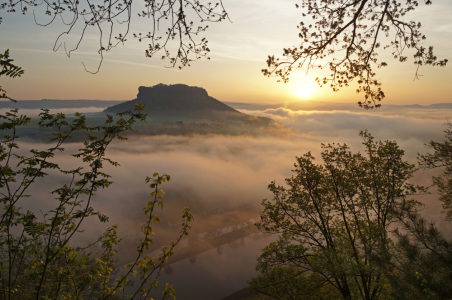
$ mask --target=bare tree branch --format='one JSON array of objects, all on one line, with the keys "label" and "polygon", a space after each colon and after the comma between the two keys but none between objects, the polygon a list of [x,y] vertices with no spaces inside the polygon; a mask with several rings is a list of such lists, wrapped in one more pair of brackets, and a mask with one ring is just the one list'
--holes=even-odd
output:
[{"label": "bare tree branch", "polygon": [[[108,52],[118,45],[126,42],[132,23],[132,15],[134,11],[139,11],[136,16],[149,19],[147,33],[139,32],[133,34],[133,38],[148,41],[148,47],[145,51],[145,57],[154,57],[157,52],[163,51],[162,59],[168,60],[171,67],[182,68],[189,65],[194,60],[207,57],[210,50],[206,39],[198,36],[209,28],[204,23],[220,22],[228,18],[227,13],[221,0],[214,3],[197,0],[144,0],[142,8],[137,1],[129,0],[61,0],[52,1],[42,0],[0,0],[0,9],[10,13],[18,12],[25,14],[32,9],[35,23],[41,26],[48,26],[60,19],[65,29],[55,40],[54,51],[58,51],[62,44],[68,56],[79,48],[88,33],[94,30],[98,37],[98,51],[100,59],[97,69],[93,71],[86,69],[89,73],[97,73],[102,65],[104,52]],[[69,35],[77,36],[75,46],[69,47],[60,39]],[[42,20],[37,15],[43,15]]]}]

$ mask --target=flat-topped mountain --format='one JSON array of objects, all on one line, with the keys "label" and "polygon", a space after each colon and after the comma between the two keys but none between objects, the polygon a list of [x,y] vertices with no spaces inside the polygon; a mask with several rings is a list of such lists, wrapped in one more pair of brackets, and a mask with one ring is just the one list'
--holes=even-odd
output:
[{"label": "flat-topped mountain", "polygon": [[145,111],[151,119],[169,119],[180,118],[185,120],[189,119],[200,120],[223,120],[231,118],[238,118],[249,117],[243,114],[214,98],[209,96],[205,89],[198,87],[189,86],[182,84],[169,85],[159,84],[152,87],[140,86],[137,98],[108,108],[104,111],[111,113],[121,112],[134,109],[135,104],[145,104]]},{"label": "flat-topped mountain", "polygon": [[208,95],[206,89],[180,84],[171,85],[159,84],[152,87],[139,86],[139,91],[136,99],[106,108],[105,112],[110,113],[115,113],[133,110],[136,104],[144,104],[145,108],[144,112],[148,115],[147,125],[138,125],[134,127],[134,134],[190,134],[195,133],[208,134],[212,133],[227,134],[250,134],[254,135],[267,134],[271,132],[275,133],[281,131],[281,125],[276,124],[274,121],[268,118],[248,115],[240,112],[216,99]]}]

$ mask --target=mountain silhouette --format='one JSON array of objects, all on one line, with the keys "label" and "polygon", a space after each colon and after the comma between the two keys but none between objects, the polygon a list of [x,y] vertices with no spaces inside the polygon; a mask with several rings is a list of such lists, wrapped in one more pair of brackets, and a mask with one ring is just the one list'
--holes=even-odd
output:
[{"label": "mountain silhouette", "polygon": [[169,119],[194,120],[198,121],[203,120],[221,120],[246,118],[250,117],[238,111],[212,97],[210,97],[205,89],[198,87],[189,86],[182,84],[169,85],[159,84],[152,87],[148,87],[140,86],[136,99],[119,104],[114,106],[108,107],[105,111],[109,113],[116,113],[134,109],[135,104],[145,104],[145,111],[151,119]]},{"label": "mountain silhouette", "polygon": [[105,112],[110,113],[116,113],[134,110],[135,104],[145,104],[144,112],[148,115],[147,125],[138,125],[134,127],[134,134],[180,134],[184,135],[189,134],[231,134],[235,135],[240,134],[260,135],[261,134],[275,133],[281,131],[281,126],[269,118],[248,115],[240,112],[216,99],[209,96],[205,89],[181,84],[169,85],[159,84],[152,87],[140,86],[136,99],[106,108]]}]

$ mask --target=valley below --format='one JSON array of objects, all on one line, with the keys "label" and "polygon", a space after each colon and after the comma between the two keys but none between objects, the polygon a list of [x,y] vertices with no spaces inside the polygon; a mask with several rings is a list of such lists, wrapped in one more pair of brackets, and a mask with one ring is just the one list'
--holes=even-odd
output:
[{"label": "valley below", "polygon": [[[158,212],[161,222],[155,229],[154,243],[150,253],[157,253],[159,248],[177,236],[182,208],[189,206],[195,218],[189,236],[183,239],[160,280],[174,283],[178,299],[192,299],[196,296],[205,299],[221,299],[247,286],[247,280],[256,274],[255,265],[262,248],[275,239],[276,235],[260,233],[253,223],[260,221],[261,201],[273,195],[266,188],[273,180],[282,185],[285,178],[290,177],[295,157],[309,151],[317,158],[323,143],[346,143],[354,151],[362,150],[359,130],[367,129],[379,140],[396,140],[405,153],[406,160],[415,164],[418,153],[426,153],[425,142],[442,139],[445,121],[452,113],[452,107],[445,105],[427,107],[411,106],[385,106],[379,111],[361,111],[351,104],[335,105],[334,109],[326,110],[327,104],[321,103],[274,106],[240,103],[215,104],[222,109],[189,109],[186,103],[176,112],[156,109],[159,113],[150,114],[147,123],[137,124],[127,140],[114,142],[106,155],[120,164],[119,168],[107,167],[106,172],[112,176],[113,186],[97,192],[93,206],[109,216],[111,224],[119,224],[119,234],[122,239],[119,249],[119,263],[127,263],[133,257],[143,217],[142,207],[149,195],[149,190],[143,179],[155,172],[171,174],[171,181],[164,184],[164,209]],[[38,127],[33,122],[19,132],[22,149],[48,149],[53,130]],[[88,124],[100,124],[106,112],[115,113],[117,104],[107,103],[95,108],[82,106],[51,108],[65,112],[70,120],[75,109],[86,114]],[[433,188],[432,193],[417,198],[425,204],[423,215],[435,221],[443,232],[451,232],[451,225],[441,217],[441,205]],[[68,179],[57,177],[50,184],[33,191],[34,198],[28,209],[41,210],[51,206],[50,192],[55,185]],[[91,242],[105,227],[92,218],[83,226],[86,231],[75,239],[80,244]],[[75,152],[83,136],[75,137],[66,147],[66,153],[58,161],[66,167],[77,165],[70,154]],[[434,172],[419,170],[413,179],[414,183],[429,186]],[[26,107],[20,110],[37,115],[37,109]],[[139,94],[136,100],[143,99]]]}]

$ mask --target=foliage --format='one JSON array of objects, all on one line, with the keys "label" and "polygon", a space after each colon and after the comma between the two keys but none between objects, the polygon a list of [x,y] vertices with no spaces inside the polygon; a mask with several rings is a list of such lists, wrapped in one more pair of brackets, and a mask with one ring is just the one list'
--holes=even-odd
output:
[{"label": "foliage", "polygon": [[[10,58],[9,52],[8,48],[4,53],[0,53],[0,77],[2,76],[6,76],[12,78],[18,77],[22,75],[24,71],[22,68],[15,65],[13,63],[14,60]],[[5,99],[14,100],[7,96],[6,91],[0,85],[0,99]],[[1,22],[1,17],[0,20]]]},{"label": "foliage", "polygon": [[450,299],[452,296],[452,249],[450,244],[436,226],[434,222],[429,222],[407,206],[402,209],[404,216],[401,220],[403,224],[402,230],[395,230],[398,241],[399,254],[397,264],[399,271],[396,276],[391,276],[390,279],[393,285],[400,288],[395,289],[395,295],[397,299]]},{"label": "foliage", "polygon": [[433,150],[433,153],[429,153],[424,155],[419,155],[419,162],[422,167],[427,168],[442,168],[442,175],[433,177],[433,182],[438,188],[440,196],[440,200],[443,204],[443,208],[447,218],[452,220],[452,123],[448,122],[447,125],[448,129],[444,130],[445,140],[441,142],[432,141],[431,140],[427,146]]},{"label": "foliage", "polygon": [[[137,107],[137,112],[129,112],[108,117],[104,125],[92,127],[87,126],[85,116],[80,114],[70,123],[63,113],[50,114],[48,110],[41,110],[38,125],[52,130],[52,144],[46,144],[47,149],[31,149],[27,152],[19,148],[18,128],[27,124],[32,120],[15,109],[1,116],[0,129],[4,135],[0,143],[0,197],[1,205],[0,228],[0,299],[108,299],[112,297],[135,298],[146,297],[149,291],[157,287],[157,279],[168,258],[182,237],[187,234],[192,217],[188,209],[183,211],[181,231],[176,241],[164,248],[156,259],[147,254],[152,241],[153,224],[160,222],[155,212],[157,207],[163,207],[161,184],[170,179],[169,175],[154,174],[146,180],[152,191],[150,200],[145,204],[144,213],[147,221],[141,227],[142,237],[138,245],[135,259],[123,269],[116,269],[115,262],[116,247],[120,240],[117,235],[118,225],[112,225],[93,243],[86,246],[72,243],[75,236],[82,234],[81,225],[89,218],[97,216],[100,222],[107,223],[109,217],[94,209],[93,202],[96,191],[110,187],[111,177],[103,171],[105,165],[119,165],[106,156],[106,150],[113,141],[125,139],[121,134],[128,129],[137,121],[144,120],[145,115],[141,113],[142,107]],[[77,167],[66,169],[58,163],[60,154],[66,152],[64,147],[70,140],[72,135],[81,131],[87,133],[87,138],[76,153],[71,156],[78,161]],[[31,193],[32,186],[51,187],[50,174],[66,182],[53,190],[47,202],[53,203],[48,211],[39,204],[40,209],[33,209],[41,199]],[[166,284],[163,290],[163,298],[174,297],[172,287]],[[129,295],[133,285],[137,288]]]},{"label": "foliage", "polygon": [[[267,296],[271,299],[336,299],[341,297],[340,293],[331,286],[323,283],[324,281],[318,273],[308,273],[300,271],[295,265],[277,265],[273,266],[267,265],[265,261],[261,260],[264,265],[259,266],[260,275],[259,276],[250,280],[250,286],[253,290],[258,291],[262,294]],[[265,254],[270,252],[264,250]]]},{"label": "foliage", "polygon": [[306,68],[307,71],[316,67],[321,68],[328,67],[331,72],[329,76],[315,79],[320,86],[328,84],[336,91],[356,80],[358,84],[357,92],[364,94],[365,101],[357,103],[367,109],[381,106],[379,102],[385,97],[381,84],[376,75],[376,69],[384,67],[389,63],[378,58],[378,52],[390,48],[392,57],[402,63],[409,60],[405,53],[407,49],[412,50],[413,56],[412,61],[417,65],[416,79],[419,67],[423,65],[445,66],[448,59],[438,60],[433,51],[433,47],[423,47],[423,41],[427,38],[420,32],[421,22],[407,21],[405,17],[419,6],[419,2],[430,5],[432,0],[346,0],[301,0],[301,6],[296,3],[296,8],[302,8],[304,20],[298,26],[301,41],[300,45],[283,49],[282,59],[269,56],[267,61],[268,69],[262,70],[264,75],[268,76],[275,75],[286,83],[291,73],[294,69]]},{"label": "foliage", "polygon": [[[228,17],[221,0],[215,3],[195,0],[148,0],[140,7],[137,1],[129,0],[102,1],[76,0],[68,0],[51,2],[36,0],[1,0],[0,5],[0,10],[4,10],[8,13],[19,13],[26,14],[32,11],[36,23],[41,26],[48,26],[60,19],[64,30],[56,39],[54,46],[56,52],[62,44],[68,56],[79,48],[87,33],[94,31],[97,35],[98,41],[98,52],[101,59],[95,74],[101,66],[104,52],[109,51],[118,45],[126,42],[129,35],[133,15],[138,11],[137,16],[147,21],[147,32],[141,32],[133,33],[133,38],[139,41],[149,40],[148,47],[145,52],[146,57],[152,57],[159,52],[163,52],[162,59],[168,59],[171,66],[179,66],[179,68],[189,65],[192,60],[208,56],[209,50],[207,38],[198,38],[198,35],[207,30],[209,22],[219,22]],[[76,37],[76,43],[67,50],[66,42],[60,42],[64,37],[73,33]],[[175,47],[170,47],[171,41],[175,41]]]},{"label": "foliage", "polygon": [[[378,142],[367,132],[361,132],[366,155],[351,152],[346,144],[334,144],[322,145],[322,154],[323,164],[315,164],[313,156],[309,152],[297,158],[293,176],[286,179],[287,188],[272,182],[268,187],[275,197],[271,200],[264,200],[262,204],[264,208],[258,227],[261,231],[279,234],[278,241],[272,243],[264,249],[257,266],[260,275],[250,282],[252,287],[280,299],[341,298],[348,299],[354,298],[373,299],[380,297],[389,298],[392,291],[388,274],[396,271],[391,263],[395,254],[395,246],[389,235],[390,228],[400,217],[401,207],[416,208],[417,202],[407,199],[408,194],[416,193],[424,189],[407,183],[414,171],[414,166],[403,160],[403,152],[394,141]],[[291,278],[288,284],[284,278]],[[297,295],[292,298],[288,295]]]},{"label": "foliage", "polygon": [[[404,287],[397,290],[399,298],[447,299],[452,298],[452,249],[451,244],[438,229],[433,221],[428,221],[409,207],[403,207],[404,216],[401,220],[403,224],[403,230],[396,230],[400,252],[398,267],[401,271],[400,278],[392,277],[393,285]],[[446,219],[452,219],[452,202],[451,198],[452,192],[452,138],[451,123],[447,123],[448,129],[445,130],[445,139],[441,142],[432,141],[428,144],[429,148],[433,149],[433,153],[419,155],[419,164],[424,168],[442,168],[441,176],[433,176],[433,182],[438,188]]]}]

